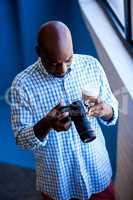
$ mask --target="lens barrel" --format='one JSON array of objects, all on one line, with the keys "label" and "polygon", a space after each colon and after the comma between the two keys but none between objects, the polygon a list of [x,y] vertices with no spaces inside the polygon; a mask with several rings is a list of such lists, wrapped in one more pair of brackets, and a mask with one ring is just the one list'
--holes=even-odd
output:
[{"label": "lens barrel", "polygon": [[82,102],[83,101],[78,100],[73,102],[72,103],[72,104],[65,106],[60,109],[61,112],[69,112],[69,115],[72,121],[73,121],[77,131],[79,135],[81,140],[85,143],[87,143],[93,141],[96,137],[95,133],[91,126],[91,124],[86,115],[86,110],[85,112],[84,106]]}]

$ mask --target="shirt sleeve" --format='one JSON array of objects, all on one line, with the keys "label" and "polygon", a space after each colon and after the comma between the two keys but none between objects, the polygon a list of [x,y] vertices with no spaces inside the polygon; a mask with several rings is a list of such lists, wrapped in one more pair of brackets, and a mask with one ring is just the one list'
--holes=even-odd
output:
[{"label": "shirt sleeve", "polygon": [[98,68],[98,70],[100,73],[100,93],[99,95],[102,101],[103,101],[107,104],[111,106],[113,110],[113,116],[111,120],[109,120],[109,121],[102,118],[99,118],[100,121],[104,124],[108,126],[113,125],[115,125],[118,118],[118,102],[116,98],[115,97],[112,92],[108,81],[105,73],[102,66],[101,65],[98,60],[96,60],[96,64]]},{"label": "shirt sleeve", "polygon": [[34,126],[33,119],[33,114],[32,109],[28,100],[28,97],[27,99],[25,93],[22,88],[23,87],[19,87],[14,84],[12,84],[11,91],[11,121],[12,127],[16,141],[16,144],[20,145],[22,148],[31,150],[36,151],[36,149],[43,147],[46,144],[47,140],[47,135],[46,137],[42,143],[36,136],[35,137],[33,126]]}]

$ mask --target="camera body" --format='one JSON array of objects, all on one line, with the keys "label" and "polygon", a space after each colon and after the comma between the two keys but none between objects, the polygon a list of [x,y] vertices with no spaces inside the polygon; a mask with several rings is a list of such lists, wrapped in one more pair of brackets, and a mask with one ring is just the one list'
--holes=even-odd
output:
[{"label": "camera body", "polygon": [[65,106],[61,107],[60,110],[62,112],[69,112],[69,119],[66,120],[71,120],[73,121],[79,135],[81,140],[85,143],[87,143],[93,141],[96,137],[94,131],[91,127],[91,125],[88,119],[87,120],[86,112],[84,108],[84,106],[81,100],[77,100],[77,101],[72,102],[72,104]]}]

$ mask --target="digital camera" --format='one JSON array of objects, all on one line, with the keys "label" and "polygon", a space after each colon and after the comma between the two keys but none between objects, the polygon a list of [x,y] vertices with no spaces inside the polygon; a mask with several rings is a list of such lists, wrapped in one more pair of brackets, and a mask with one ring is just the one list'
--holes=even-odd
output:
[{"label": "digital camera", "polygon": [[77,101],[72,102],[72,104],[67,105],[60,108],[60,111],[63,112],[69,112],[69,117],[66,119],[63,120],[71,120],[73,121],[77,131],[82,141],[85,143],[93,141],[96,137],[94,130],[93,130],[89,121],[86,115],[86,111],[85,110],[84,105],[81,100],[77,100]]}]

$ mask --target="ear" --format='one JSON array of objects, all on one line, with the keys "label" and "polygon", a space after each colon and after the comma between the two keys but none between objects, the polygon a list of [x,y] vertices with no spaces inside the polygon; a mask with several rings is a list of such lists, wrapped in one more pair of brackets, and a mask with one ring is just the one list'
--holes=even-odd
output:
[{"label": "ear", "polygon": [[36,45],[35,49],[38,56],[40,57],[40,49],[38,45]]}]

